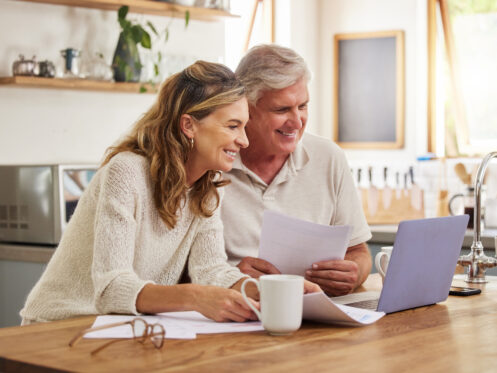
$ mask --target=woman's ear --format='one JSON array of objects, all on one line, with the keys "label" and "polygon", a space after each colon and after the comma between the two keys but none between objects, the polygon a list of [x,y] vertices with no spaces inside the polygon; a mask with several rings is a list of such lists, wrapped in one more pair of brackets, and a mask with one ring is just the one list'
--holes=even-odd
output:
[{"label": "woman's ear", "polygon": [[189,139],[193,139],[194,137],[195,128],[194,124],[194,120],[191,116],[187,114],[183,114],[180,119],[180,127],[182,131]]}]

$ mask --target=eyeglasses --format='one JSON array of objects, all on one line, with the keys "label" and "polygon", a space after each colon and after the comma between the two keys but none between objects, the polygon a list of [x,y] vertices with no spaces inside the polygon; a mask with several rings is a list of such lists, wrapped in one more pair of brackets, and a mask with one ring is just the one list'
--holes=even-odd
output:
[{"label": "eyeglasses", "polygon": [[[141,318],[134,318],[133,320],[109,324],[87,329],[80,332],[69,342],[69,346],[72,347],[80,340],[81,340],[86,333],[124,325],[130,325],[133,332],[133,339],[143,344],[148,338],[158,350],[163,346],[165,335],[165,328],[160,324],[150,324]],[[130,340],[128,339],[114,339],[91,351],[91,354],[94,355],[110,345],[116,342]]]}]

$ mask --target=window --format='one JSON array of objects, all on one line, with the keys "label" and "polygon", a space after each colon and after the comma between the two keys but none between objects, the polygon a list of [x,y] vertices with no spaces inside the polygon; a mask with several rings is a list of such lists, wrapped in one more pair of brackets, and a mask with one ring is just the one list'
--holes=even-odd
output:
[{"label": "window", "polygon": [[275,7],[274,0],[231,0],[230,5],[231,13],[240,15],[240,18],[236,18],[226,21],[226,36],[225,40],[226,46],[226,65],[234,70],[245,53],[252,46],[263,43],[270,43],[274,42],[274,25]]},{"label": "window", "polygon": [[429,50],[428,93],[429,150],[440,156],[465,156],[480,155],[497,150],[497,106],[495,102],[497,95],[497,70],[494,65],[497,58],[497,0],[429,0],[428,17],[428,46]]}]

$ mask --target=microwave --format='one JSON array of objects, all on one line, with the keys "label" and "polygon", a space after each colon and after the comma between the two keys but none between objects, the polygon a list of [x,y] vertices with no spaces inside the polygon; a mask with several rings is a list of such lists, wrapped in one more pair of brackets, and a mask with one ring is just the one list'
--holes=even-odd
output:
[{"label": "microwave", "polygon": [[57,245],[67,224],[70,219],[83,192],[98,169],[97,165],[29,165],[24,166],[12,165],[0,165],[0,242]]}]

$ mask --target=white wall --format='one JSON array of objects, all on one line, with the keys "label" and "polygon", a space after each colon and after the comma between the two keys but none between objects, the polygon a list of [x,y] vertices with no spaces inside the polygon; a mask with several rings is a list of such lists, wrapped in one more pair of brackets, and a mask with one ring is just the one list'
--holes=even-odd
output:
[{"label": "white wall", "polygon": [[[405,149],[393,151],[346,151],[350,161],[379,160],[414,161],[416,155],[426,152],[426,0],[277,0],[276,42],[293,48],[305,58],[313,74],[310,90],[311,99],[308,131],[330,138],[333,130],[333,37],[335,33],[400,29],[405,31],[406,66],[405,129]],[[26,163],[31,164],[60,162],[65,163],[87,163],[98,162],[106,147],[113,143],[152,103],[154,95],[53,90],[0,86],[0,164]],[[59,50],[70,46],[88,52],[103,52],[109,63],[112,56],[119,32],[115,12],[3,0],[0,7],[0,76],[10,76],[12,62],[17,59],[19,53],[62,63]],[[224,27],[222,22],[214,23],[195,21],[184,31],[183,20],[174,20],[171,25],[170,40],[165,47],[165,53],[186,55],[219,62],[224,54]],[[142,19],[149,19],[163,28],[169,22],[168,18],[134,15]]]},{"label": "white wall", "polygon": [[426,125],[426,12],[426,0],[319,0],[320,7],[319,12],[320,17],[319,28],[320,40],[318,50],[320,61],[320,93],[319,102],[321,114],[321,122],[317,131],[321,136],[332,137],[334,112],[333,101],[333,38],[336,33],[369,32],[387,30],[403,30],[405,34],[405,147],[400,150],[381,151],[347,150],[348,159],[353,160],[384,161],[388,160],[405,161],[414,161],[416,156],[426,152],[426,140],[427,136]]},{"label": "white wall", "polygon": [[320,99],[322,87],[322,83],[320,65],[320,53],[322,40],[320,30],[320,16],[321,6],[319,0],[276,0],[276,43],[292,48],[304,58],[312,74],[312,78],[308,88],[310,97],[309,110],[309,117],[306,131],[317,134],[322,134],[322,116],[323,112]]},{"label": "white wall", "polygon": [[[88,163],[98,163],[105,150],[143,114],[153,102],[155,95],[147,94],[109,93],[89,91],[54,90],[5,86],[0,86],[0,164]],[[110,64],[119,33],[116,12],[5,0],[1,0],[0,8],[0,76],[12,76],[11,64],[22,54],[29,58],[35,54],[39,60],[48,59],[61,65],[60,50],[69,47],[80,49],[87,53],[102,52]],[[224,30],[223,23],[192,21],[185,31],[183,20],[172,20],[170,27],[170,38],[162,53],[183,56],[182,60],[188,62],[196,58],[217,62],[224,56]],[[132,15],[133,18],[150,20],[159,28],[164,28],[171,21],[166,17]]]}]

